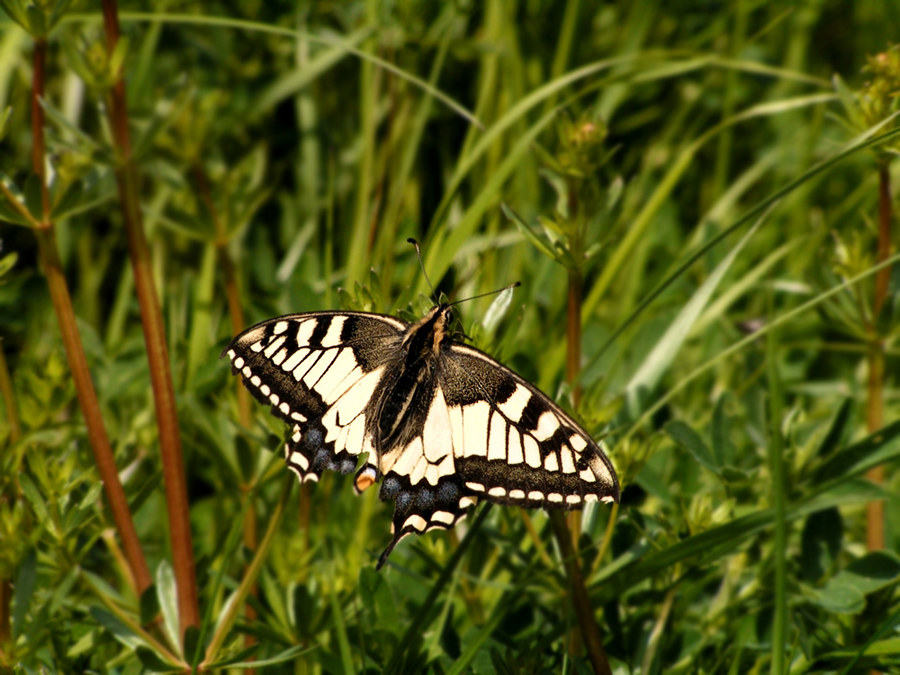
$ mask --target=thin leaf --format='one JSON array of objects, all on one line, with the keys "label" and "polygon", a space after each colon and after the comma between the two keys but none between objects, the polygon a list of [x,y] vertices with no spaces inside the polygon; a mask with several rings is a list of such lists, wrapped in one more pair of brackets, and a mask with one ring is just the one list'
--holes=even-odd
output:
[{"label": "thin leaf", "polygon": [[684,306],[661,337],[626,386],[625,395],[633,411],[638,411],[638,393],[642,390],[653,391],[659,380],[668,369],[691,330],[692,325],[698,318],[739,253],[765,220],[767,213],[761,216],[757,221],[717,266]]}]

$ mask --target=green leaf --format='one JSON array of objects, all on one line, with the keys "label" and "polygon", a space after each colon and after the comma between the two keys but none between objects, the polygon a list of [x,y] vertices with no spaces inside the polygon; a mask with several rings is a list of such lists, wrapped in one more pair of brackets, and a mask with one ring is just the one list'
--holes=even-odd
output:
[{"label": "green leaf", "polygon": [[801,538],[800,567],[800,576],[814,584],[832,567],[842,549],[843,531],[843,520],[839,510],[834,506],[808,515],[804,525]]},{"label": "green leaf", "polygon": [[845,398],[834,415],[826,434],[820,443],[816,455],[822,458],[826,458],[836,451],[845,436],[853,408],[852,399]]},{"label": "green leaf", "polygon": [[666,433],[677,443],[689,452],[697,462],[711,471],[718,474],[719,470],[719,465],[715,457],[703,441],[697,432],[682,422],[678,421],[669,422],[665,427]]},{"label": "green leaf", "polygon": [[[0,199],[0,219],[4,220],[11,223],[30,227],[31,223],[26,217],[21,214],[18,208],[8,203],[8,199]],[[0,170],[0,182],[9,193],[11,199],[15,200],[20,207],[28,211],[25,195],[15,182],[11,178]]]},{"label": "green leaf", "polygon": [[768,215],[768,211],[762,215],[716,267],[706,280],[697,289],[672,322],[667,330],[660,336],[651,352],[646,356],[640,367],[627,384],[625,391],[626,397],[632,410],[637,411],[639,404],[638,395],[641,390],[653,391],[663,374],[667,371],[688,335],[694,322],[698,319],[719,284],[739,253],[756,232]]},{"label": "green leaf", "polygon": [[339,602],[333,586],[329,586],[328,594],[329,598],[333,621],[332,628],[338,644],[343,672],[349,675],[358,671],[353,661],[351,648],[346,629],[346,623],[343,616],[343,610]]},{"label": "green leaf", "polygon": [[522,234],[540,251],[552,260],[557,260],[556,252],[552,243],[540,229],[527,223],[521,216],[505,203],[501,203],[501,209],[505,216],[515,224]]},{"label": "green leaf", "polygon": [[18,259],[18,252],[12,252],[0,258],[0,277],[2,277],[13,269]]},{"label": "green leaf", "polygon": [[710,431],[711,443],[711,452],[718,466],[734,462],[734,451],[728,435],[729,427],[729,421],[726,412],[726,407],[731,395],[726,391],[717,398],[713,412]]},{"label": "green leaf", "polygon": [[0,0],[0,6],[12,20],[20,26],[27,32],[29,31],[28,18],[25,12],[25,8],[20,0]]},{"label": "green leaf", "polygon": [[44,496],[29,474],[25,473],[21,473],[18,477],[20,487],[25,496],[38,518],[39,522],[45,522],[50,519]]},{"label": "green leaf", "polygon": [[90,612],[94,619],[115,637],[118,641],[132,649],[146,646],[142,638],[138,635],[128,626],[112,613],[100,607],[91,607]]},{"label": "green leaf", "polygon": [[213,666],[226,665],[230,668],[236,669],[245,668],[260,668],[296,660],[297,656],[310,652],[318,647],[315,646],[307,647],[300,645],[296,645],[274,656],[264,659],[251,661],[231,662],[227,662],[227,664],[213,664]]},{"label": "green leaf", "polygon": [[[184,632],[183,649],[183,653],[188,660],[194,659],[196,654],[197,660],[202,659],[202,650],[197,648],[201,637],[201,632],[199,627],[195,626],[188,626]],[[189,663],[193,666],[196,666],[196,663]]]},{"label": "green leaf", "polygon": [[48,28],[43,11],[34,4],[29,3],[25,8],[25,12],[27,19],[26,28],[33,38],[41,38],[46,36]]},{"label": "green leaf", "polygon": [[865,596],[900,581],[900,560],[895,554],[885,551],[877,551],[866,555],[850,563],[847,568],[831,579],[817,595],[817,602],[826,610],[843,613],[857,613],[865,607]]},{"label": "green leaf", "polygon": [[150,672],[163,673],[167,673],[184,672],[184,666],[169,663],[163,659],[152,650],[143,646],[136,647],[136,654],[142,665]]},{"label": "green leaf", "polygon": [[139,606],[139,619],[142,625],[148,625],[156,616],[159,612],[159,605],[156,586],[152,584],[140,595]]},{"label": "green leaf", "polygon": [[18,637],[22,632],[24,620],[34,596],[34,590],[37,577],[37,558],[35,549],[30,548],[20,563],[16,574],[13,599],[13,607],[11,627],[13,636]]},{"label": "green leaf", "polygon": [[886,426],[857,443],[845,448],[829,457],[814,473],[813,478],[814,482],[821,484],[837,479],[843,476],[858,474],[874,466],[900,457],[900,420]]},{"label": "green leaf", "polygon": [[158,603],[164,620],[163,624],[168,635],[170,644],[181,646],[182,642],[179,627],[179,619],[177,599],[177,589],[172,568],[167,559],[162,559],[157,568],[155,578]]},{"label": "green leaf", "polygon": [[[2,141],[5,135],[6,127],[6,123],[7,123],[12,111],[12,106],[7,106],[0,114],[0,141]],[[4,3],[0,0],[0,4],[4,4]]]},{"label": "green leaf", "polygon": [[489,334],[493,334],[511,304],[515,288],[509,287],[499,292],[485,313],[482,319],[482,324],[485,330]]}]

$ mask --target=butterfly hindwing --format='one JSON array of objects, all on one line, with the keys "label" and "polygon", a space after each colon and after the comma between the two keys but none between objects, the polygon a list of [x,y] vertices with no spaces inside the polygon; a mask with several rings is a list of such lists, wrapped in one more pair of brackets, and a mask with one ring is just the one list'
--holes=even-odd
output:
[{"label": "butterfly hindwing", "polygon": [[302,480],[318,480],[324,468],[349,473],[356,468],[358,457],[365,452],[374,453],[374,441],[370,427],[372,403],[384,372],[396,352],[396,346],[407,324],[391,317],[376,314],[337,312],[318,312],[279,317],[256,325],[237,336],[223,353],[230,357],[234,372],[240,373],[248,389],[261,401],[270,405],[273,413],[288,424],[285,452],[286,463]]},{"label": "butterfly hindwing", "polygon": [[456,454],[455,466],[465,488],[476,496],[500,503],[532,507],[576,508],[593,501],[618,502],[619,488],[614,469],[602,449],[577,423],[542,392],[512,371],[480,351],[464,345],[453,344],[440,365],[441,387],[449,405]]}]

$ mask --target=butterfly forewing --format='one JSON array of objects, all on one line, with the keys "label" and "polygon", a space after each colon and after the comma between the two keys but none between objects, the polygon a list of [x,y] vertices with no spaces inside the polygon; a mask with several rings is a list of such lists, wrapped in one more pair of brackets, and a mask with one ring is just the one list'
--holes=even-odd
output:
[{"label": "butterfly forewing", "polygon": [[452,316],[446,306],[436,306],[418,323],[409,324],[385,315],[348,312],[319,312],[281,317],[256,325],[235,338],[224,352],[249,389],[289,425],[284,457],[301,480],[318,480],[324,468],[350,474],[364,455],[369,457],[357,473],[356,488],[361,491],[381,477],[380,499],[395,502],[392,523],[393,539],[379,560],[379,567],[401,537],[435,528],[451,528],[478,499],[532,507],[577,508],[594,501],[619,501],[619,485],[612,465],[601,447],[575,421],[535,387],[481,351],[455,342],[448,326]]},{"label": "butterfly forewing", "polygon": [[261,401],[270,405],[273,413],[289,424],[284,454],[288,465],[302,480],[318,480],[324,468],[349,473],[356,468],[358,457],[367,452],[374,455],[374,438],[370,430],[373,398],[386,368],[396,356],[397,345],[407,325],[391,317],[365,313],[321,312],[285,316],[260,323],[238,335],[224,351],[231,360],[234,371],[240,373],[246,386]]}]

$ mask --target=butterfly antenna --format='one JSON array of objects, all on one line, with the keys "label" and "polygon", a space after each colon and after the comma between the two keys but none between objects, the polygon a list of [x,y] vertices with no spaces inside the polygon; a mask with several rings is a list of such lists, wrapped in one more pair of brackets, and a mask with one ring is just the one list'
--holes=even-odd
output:
[{"label": "butterfly antenna", "polygon": [[472,300],[500,293],[521,286],[521,282],[517,281],[502,288],[487,292],[452,302],[447,306],[454,306],[461,303]]},{"label": "butterfly antenna", "polygon": [[438,305],[438,298],[435,289],[430,280],[425,269],[421,254],[420,247],[416,239],[411,237],[407,239],[408,243],[412,244],[415,248],[422,273],[428,284],[431,291],[433,301]]}]

